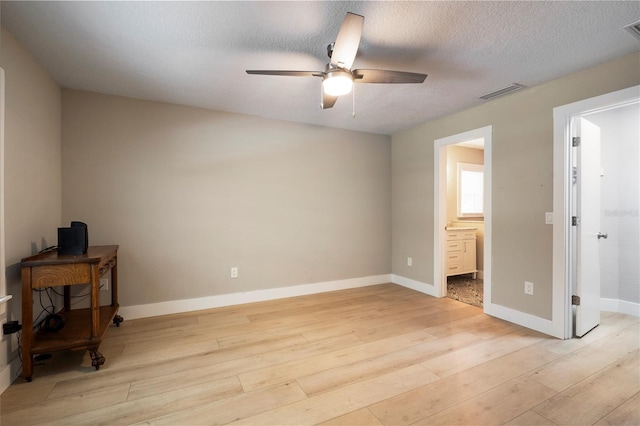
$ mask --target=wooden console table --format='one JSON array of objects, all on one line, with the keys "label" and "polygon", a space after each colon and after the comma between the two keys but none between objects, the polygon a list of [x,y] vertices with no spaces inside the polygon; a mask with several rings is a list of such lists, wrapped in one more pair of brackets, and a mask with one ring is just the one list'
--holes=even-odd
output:
[{"label": "wooden console table", "polygon": [[[112,321],[117,327],[124,320],[117,314],[118,308],[117,252],[119,245],[89,247],[86,254],[78,255],[60,255],[55,251],[39,254],[23,259],[21,263],[22,283],[22,376],[28,381],[32,381],[33,363],[33,355],[68,349],[86,349],[90,351],[93,366],[97,370],[105,361],[104,357],[98,352],[98,348],[108,327]],[[66,320],[64,327],[58,331],[45,333],[41,330],[33,332],[33,290],[64,285],[64,307],[57,313]],[[90,308],[71,310],[70,286],[82,284],[90,286]],[[111,270],[111,305],[99,306],[99,278]]]}]

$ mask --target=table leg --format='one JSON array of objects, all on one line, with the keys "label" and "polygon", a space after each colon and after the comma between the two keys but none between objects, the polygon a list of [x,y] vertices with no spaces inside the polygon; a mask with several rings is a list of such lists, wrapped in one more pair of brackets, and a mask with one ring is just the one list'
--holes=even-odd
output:
[{"label": "table leg", "polygon": [[91,340],[97,339],[100,334],[100,318],[99,295],[99,278],[100,276],[97,264],[91,268],[91,313]]},{"label": "table leg", "polygon": [[64,311],[68,313],[71,309],[71,303],[70,286],[65,284],[64,289]]},{"label": "table leg", "polygon": [[32,355],[31,351],[33,336],[33,300],[31,276],[31,267],[23,267],[21,272],[22,276],[22,357],[22,375],[26,380],[27,382],[31,382],[33,366],[32,361]]},{"label": "table leg", "polygon": [[112,280],[111,293],[111,306],[113,306],[117,305],[118,301],[118,284],[117,257],[115,263],[111,269],[111,276]]}]

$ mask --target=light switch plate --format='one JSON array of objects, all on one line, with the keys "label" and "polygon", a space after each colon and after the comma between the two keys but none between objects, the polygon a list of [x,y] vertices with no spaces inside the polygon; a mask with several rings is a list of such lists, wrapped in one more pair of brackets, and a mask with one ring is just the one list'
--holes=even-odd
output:
[{"label": "light switch plate", "polygon": [[553,212],[545,212],[545,224],[553,224]]}]

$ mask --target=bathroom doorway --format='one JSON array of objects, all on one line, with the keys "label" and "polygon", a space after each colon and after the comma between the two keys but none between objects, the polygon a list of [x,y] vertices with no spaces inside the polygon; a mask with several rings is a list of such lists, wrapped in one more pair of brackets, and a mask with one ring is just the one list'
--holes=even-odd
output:
[{"label": "bathroom doorway", "polygon": [[483,128],[470,131],[435,141],[435,185],[436,202],[434,208],[434,280],[439,297],[449,297],[484,309],[491,293],[490,235],[491,225],[491,125]]},{"label": "bathroom doorway", "polygon": [[445,266],[447,285],[447,297],[478,307],[483,308],[483,276],[484,210],[483,206],[484,180],[484,138],[476,139],[446,146],[446,233]]}]

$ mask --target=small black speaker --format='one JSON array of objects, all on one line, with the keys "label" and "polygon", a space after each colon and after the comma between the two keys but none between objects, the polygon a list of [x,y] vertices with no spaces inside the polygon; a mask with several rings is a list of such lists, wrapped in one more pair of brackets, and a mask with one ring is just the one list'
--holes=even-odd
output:
[{"label": "small black speaker", "polygon": [[71,222],[71,226],[66,228],[58,228],[58,254],[65,255],[78,255],[86,253],[88,248],[88,232],[87,225],[84,223],[75,221]]}]

